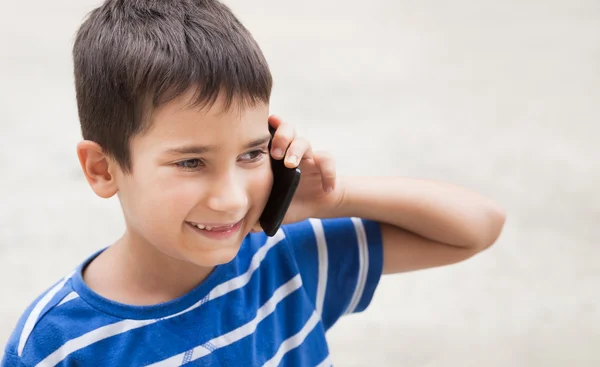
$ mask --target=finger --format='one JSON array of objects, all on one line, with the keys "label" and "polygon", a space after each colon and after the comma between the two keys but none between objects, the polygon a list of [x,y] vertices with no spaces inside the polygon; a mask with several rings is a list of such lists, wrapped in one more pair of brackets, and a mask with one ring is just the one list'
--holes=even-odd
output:
[{"label": "finger", "polygon": [[329,153],[325,152],[319,152],[314,154],[315,163],[321,174],[322,180],[322,184],[323,188],[327,193],[335,188],[336,178],[336,173],[335,160]]},{"label": "finger", "polygon": [[276,129],[280,126],[283,121],[280,117],[275,115],[271,115],[270,117],[269,115],[268,121],[269,125],[275,129]]},{"label": "finger", "polygon": [[289,146],[295,138],[296,134],[294,126],[291,124],[280,121],[279,122],[272,140],[271,147],[271,155],[276,159],[281,159],[284,157],[285,153]]},{"label": "finger", "polygon": [[313,157],[312,149],[310,144],[307,139],[296,137],[292,142],[288,148],[285,159],[284,163],[286,167],[291,168],[297,167],[300,163],[302,159],[308,159]]}]

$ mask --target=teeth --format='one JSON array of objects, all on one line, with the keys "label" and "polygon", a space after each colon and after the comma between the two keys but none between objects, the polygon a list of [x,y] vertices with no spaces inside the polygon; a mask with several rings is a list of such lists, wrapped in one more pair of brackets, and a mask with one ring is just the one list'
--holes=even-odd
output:
[{"label": "teeth", "polygon": [[202,230],[207,230],[209,231],[213,229],[214,228],[210,226],[200,225],[202,224],[197,224],[196,227]]},{"label": "teeth", "polygon": [[[193,224],[193,225],[202,230],[205,230],[210,231],[217,227],[202,225],[203,224]],[[228,230],[232,228],[235,224],[234,225],[230,225],[226,226],[218,227],[221,230]]]}]

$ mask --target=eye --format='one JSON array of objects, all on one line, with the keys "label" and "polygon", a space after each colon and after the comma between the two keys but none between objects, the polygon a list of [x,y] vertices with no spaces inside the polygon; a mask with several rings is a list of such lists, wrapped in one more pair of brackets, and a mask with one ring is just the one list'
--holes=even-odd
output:
[{"label": "eye", "polygon": [[241,155],[241,159],[246,161],[249,162],[256,162],[262,159],[265,154],[267,154],[267,152],[263,150],[253,150],[255,151],[248,152]]},{"label": "eye", "polygon": [[175,163],[176,166],[182,169],[190,171],[198,170],[202,165],[202,162],[198,159],[190,159],[186,160]]}]

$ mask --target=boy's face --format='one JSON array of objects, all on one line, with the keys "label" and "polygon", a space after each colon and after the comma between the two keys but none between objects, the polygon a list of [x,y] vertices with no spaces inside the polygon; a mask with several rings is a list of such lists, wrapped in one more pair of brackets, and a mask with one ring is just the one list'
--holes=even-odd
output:
[{"label": "boy's face", "polygon": [[131,140],[131,160],[133,169],[131,174],[123,174],[119,169],[116,174],[119,196],[124,213],[130,239],[139,243],[153,246],[166,255],[204,267],[210,267],[231,261],[236,255],[243,239],[258,221],[269,195],[272,183],[268,146],[270,137],[268,129],[268,105],[261,105],[241,109],[235,106],[224,112],[221,99],[208,110],[189,107],[189,94],[176,99],[154,111],[151,129],[146,133]]}]

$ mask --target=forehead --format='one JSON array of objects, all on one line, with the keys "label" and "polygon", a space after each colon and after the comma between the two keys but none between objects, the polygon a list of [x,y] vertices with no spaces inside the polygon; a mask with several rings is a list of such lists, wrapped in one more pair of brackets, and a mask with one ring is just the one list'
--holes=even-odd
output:
[{"label": "forehead", "polygon": [[249,141],[260,137],[268,132],[268,120],[269,108],[267,104],[261,103],[251,106],[236,100],[227,107],[224,98],[220,96],[213,104],[205,107],[198,107],[193,104],[193,94],[187,93],[159,107],[152,112],[149,131],[138,138],[157,148],[177,144],[200,144],[217,146],[221,147],[245,144]]}]

